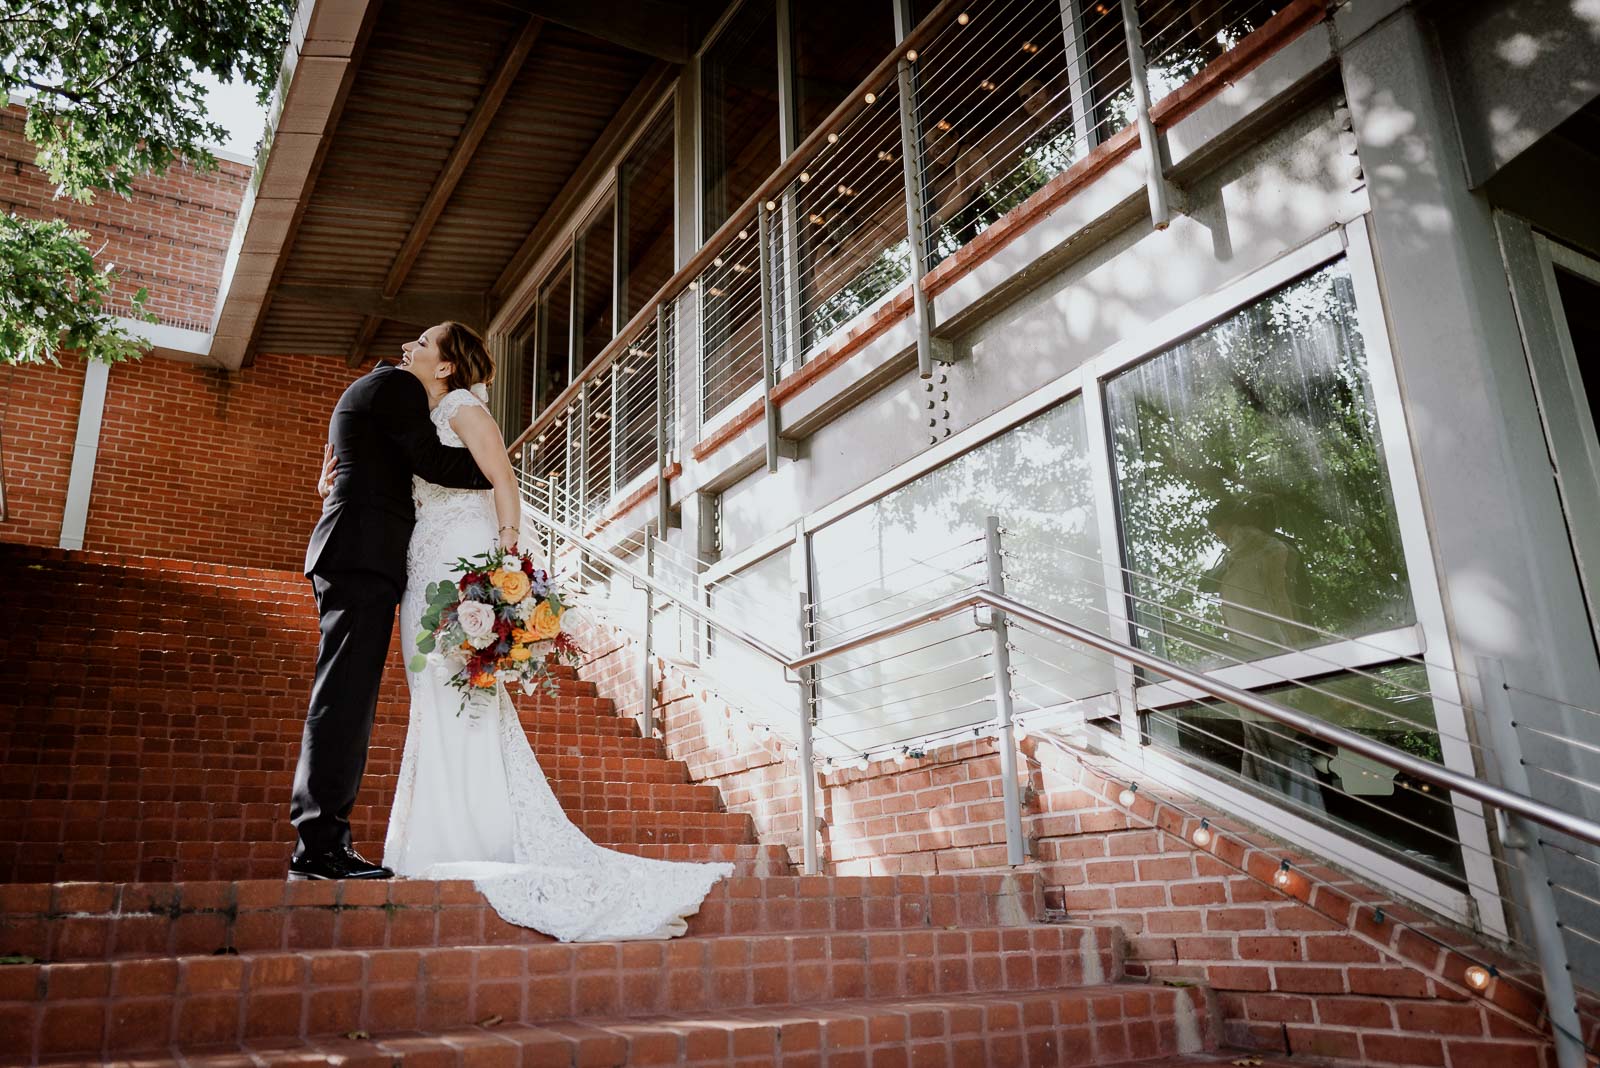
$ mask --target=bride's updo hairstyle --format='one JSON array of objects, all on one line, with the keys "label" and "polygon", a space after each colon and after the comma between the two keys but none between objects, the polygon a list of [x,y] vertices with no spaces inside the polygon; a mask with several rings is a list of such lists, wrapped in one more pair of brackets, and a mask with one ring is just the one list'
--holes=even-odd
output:
[{"label": "bride's updo hairstyle", "polygon": [[447,321],[441,324],[444,328],[438,339],[441,360],[450,364],[453,369],[444,382],[448,390],[469,389],[478,384],[486,385],[493,380],[495,366],[482,337],[470,327],[455,321]]}]

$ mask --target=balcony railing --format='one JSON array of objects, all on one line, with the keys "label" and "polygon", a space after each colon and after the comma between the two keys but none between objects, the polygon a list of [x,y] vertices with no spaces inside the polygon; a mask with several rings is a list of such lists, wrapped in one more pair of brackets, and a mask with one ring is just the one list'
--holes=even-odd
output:
[{"label": "balcony railing", "polygon": [[[709,434],[765,417],[768,469],[787,451],[773,391],[861,317],[908,292],[917,321],[919,370],[928,378],[939,346],[924,280],[928,272],[1095,151],[1132,151],[1132,136],[1111,142],[1127,127],[1137,127],[1149,179],[1152,220],[1166,225],[1166,186],[1151,113],[1210,64],[1320,10],[1317,0],[1206,2],[1184,0],[946,0],[938,4],[726,221],[511,446],[524,473],[570,486],[580,514],[563,517],[589,529],[609,512],[653,495],[665,523],[670,460],[680,452],[685,421]],[[697,419],[678,419],[677,375],[691,375]]]}]

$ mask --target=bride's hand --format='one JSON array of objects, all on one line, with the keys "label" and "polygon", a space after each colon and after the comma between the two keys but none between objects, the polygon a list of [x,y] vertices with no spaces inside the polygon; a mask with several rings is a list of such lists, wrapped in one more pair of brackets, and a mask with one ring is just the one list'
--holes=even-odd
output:
[{"label": "bride's hand", "polygon": [[322,498],[327,498],[332,491],[338,462],[333,453],[331,443],[325,445],[323,466],[317,484],[317,491]]}]

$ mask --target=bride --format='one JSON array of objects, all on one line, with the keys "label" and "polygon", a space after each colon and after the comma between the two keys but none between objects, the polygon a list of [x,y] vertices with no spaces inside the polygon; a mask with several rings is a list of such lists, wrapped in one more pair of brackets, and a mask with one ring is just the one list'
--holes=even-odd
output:
[{"label": "bride", "polygon": [[[665,862],[617,852],[595,844],[566,817],[545,778],[504,685],[463,698],[432,663],[420,673],[407,673],[411,696],[409,722],[384,851],[384,863],[410,879],[471,879],[502,918],[567,942],[667,938],[682,934],[713,884],[732,873],[732,865]],[[494,367],[482,340],[463,324],[445,321],[405,345],[401,367],[419,378],[428,392],[433,421],[444,445],[465,445],[493,487],[492,492],[448,489],[414,478],[416,523],[409,547],[406,588],[399,611],[404,663],[414,655],[429,582],[454,579],[450,568],[460,558],[481,553],[495,543],[514,550],[520,531],[520,496],[501,432],[484,403]]]}]

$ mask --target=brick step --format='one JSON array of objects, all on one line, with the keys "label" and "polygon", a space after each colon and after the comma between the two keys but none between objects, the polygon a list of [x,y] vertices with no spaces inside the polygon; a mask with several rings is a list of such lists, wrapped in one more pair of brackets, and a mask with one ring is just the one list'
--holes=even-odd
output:
[{"label": "brick step", "polygon": [[[993,993],[856,1000],[846,1003],[791,1005],[631,1018],[595,1017],[578,1023],[547,1025],[505,1023],[424,1033],[248,1042],[212,1051],[139,1057],[140,1068],[237,1068],[241,1065],[341,1064],[351,1068],[390,1068],[404,1065],[449,1068],[519,1064],[531,1068],[673,1064],[701,1068],[743,1065],[779,1068],[854,1068],[907,1064],[922,1068],[970,1068],[978,1065],[1071,1068],[1115,1063],[1123,1068],[1166,1068],[1227,1062],[1227,1058],[1179,1052],[1213,1046],[1208,1019],[1209,994],[1199,987],[1182,990],[1109,983],[1101,986],[1008,994]],[[39,1036],[36,1049],[88,1044],[68,1023],[57,1023]],[[113,1019],[107,1040],[136,1024]],[[85,1068],[100,1061],[61,1062]],[[167,1019],[161,1016],[149,1030],[158,1031]]]},{"label": "brick step", "polygon": [[[208,954],[227,947],[242,952],[532,944],[552,941],[545,935],[503,922],[470,883],[421,881],[294,883],[277,880],[151,884],[71,883],[0,886],[0,953],[60,962]],[[769,877],[737,876],[717,884],[689,926],[691,936],[966,926],[1016,926],[1043,916],[1042,881],[1037,872],[1012,875],[862,877],[806,876]]]},{"label": "brick step", "polygon": [[[75,721],[76,714],[133,713],[204,714],[229,713],[284,718],[303,715],[310,690],[315,649],[304,657],[255,669],[235,663],[191,669],[165,664],[127,670],[108,665],[103,673],[63,679],[60,667],[51,668],[51,677],[25,678],[26,673],[10,671],[0,674],[7,687],[5,703],[15,721],[24,716],[30,725]],[[611,701],[598,696],[595,684],[573,679],[559,679],[556,694],[511,695],[520,711],[614,711]],[[379,695],[378,715],[404,717],[410,698],[399,665],[391,665]],[[94,669],[80,660],[67,660],[77,668]],[[115,686],[103,682],[114,676]]]},{"label": "brick step", "polygon": [[[114,745],[125,748],[135,739],[141,745],[206,739],[298,745],[307,722],[305,708],[296,708],[287,715],[278,716],[241,709],[234,713],[191,715],[130,711],[123,713],[78,713],[79,723],[10,726],[0,738],[0,758],[10,762],[31,751],[105,748]],[[632,756],[662,756],[661,741],[639,737],[633,718],[611,715],[609,699],[601,706],[597,697],[580,697],[552,708],[518,708],[517,717],[537,748],[541,745],[564,745]],[[373,719],[372,745],[399,745],[405,741],[406,711],[390,709]]]},{"label": "brick step", "polygon": [[[143,733],[120,733],[112,735],[81,734],[70,750],[56,750],[69,754],[72,763],[107,764],[116,753],[159,765],[163,753],[183,752],[190,743],[221,742],[241,750],[241,755],[282,758],[287,763],[273,766],[293,767],[299,753],[302,730],[260,730],[241,724],[163,734],[153,729]],[[612,759],[665,760],[665,747],[660,739],[594,732],[528,731],[529,742],[542,765],[547,757],[599,757]],[[406,729],[403,724],[381,723],[374,725],[369,748],[402,749]],[[5,763],[28,764],[32,758],[23,754],[40,754],[48,747],[7,750]],[[186,737],[199,732],[215,733],[216,737]],[[52,762],[61,763],[68,758],[64,756]]]},{"label": "brick step", "polygon": [[[209,764],[202,768],[87,768],[81,765],[0,765],[0,800],[37,800],[256,804],[281,802],[291,781],[288,769],[243,770]],[[552,789],[566,810],[648,809],[687,812],[712,812],[721,810],[720,791],[706,784],[613,782],[589,778],[551,780]],[[367,804],[382,808],[392,804],[397,772],[369,770],[362,780],[361,797]]]},{"label": "brick step", "polygon": [[[291,840],[288,798],[281,802],[260,804],[184,802],[62,801],[52,800],[0,801],[0,842],[55,844],[67,842],[267,842]],[[748,813],[581,809],[568,813],[573,822],[593,839],[604,842],[655,841],[742,842],[752,840],[752,822]],[[373,795],[365,791],[349,817],[355,836],[365,839],[381,839],[388,815],[388,806],[369,800]]]},{"label": "brick step", "polygon": [[[70,767],[76,780],[112,783],[137,783],[152,775],[202,768],[222,768],[238,773],[257,771],[274,774],[287,784],[299,754],[299,742],[270,742],[178,741],[168,748],[161,739],[145,739],[124,748],[79,748],[66,753],[54,750],[38,755],[39,763],[18,762],[7,766],[27,775],[49,768]],[[666,758],[601,755],[552,751],[533,737],[535,756],[551,784],[571,780],[592,780],[616,783],[687,784],[687,764]],[[374,745],[368,749],[367,776],[397,774],[403,753],[398,744]]]},{"label": "brick step", "polygon": [[[79,963],[16,965],[0,969],[0,1020],[17,1047],[35,1034],[34,1055],[115,1054],[258,1039],[463,1028],[496,1014],[508,1022],[536,1024],[627,1015],[737,1010],[766,1005],[847,1001],[863,998],[1034,992],[1096,983],[1116,974],[1119,953],[1113,927],[1035,926],[949,930],[752,934],[617,944],[542,944],[494,947],[303,951]],[[1095,995],[1085,990],[1086,1010]]]},{"label": "brick step", "polygon": [[[128,739],[137,739],[143,749],[165,746],[179,752],[188,744],[210,741],[226,744],[298,741],[303,731],[304,708],[297,708],[292,715],[277,716],[254,711],[234,713],[176,713],[152,711],[57,711],[50,722],[27,723],[26,718],[11,719],[0,733],[0,762],[37,762],[50,757],[56,763],[66,762],[76,748],[93,750],[126,745]],[[602,706],[600,711],[587,710],[596,699],[580,699],[553,704],[519,706],[519,719],[529,736],[564,736],[592,734],[606,738],[639,737],[637,723],[632,717],[619,716]],[[407,709],[382,708],[374,723],[375,739],[391,740],[398,730],[401,740],[408,723]]]},{"label": "brick step", "polygon": [[[155,882],[257,879],[282,880],[293,845],[287,839],[261,842],[74,842],[58,844],[0,843],[0,883],[44,883],[63,880],[99,882]],[[784,846],[752,843],[610,842],[608,848],[660,859],[731,862],[737,875],[788,876],[795,870]],[[366,857],[382,860],[382,838],[357,838],[353,844]]]}]

